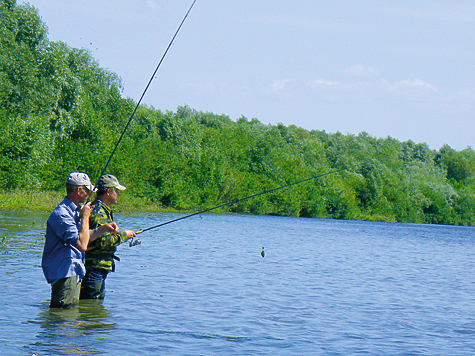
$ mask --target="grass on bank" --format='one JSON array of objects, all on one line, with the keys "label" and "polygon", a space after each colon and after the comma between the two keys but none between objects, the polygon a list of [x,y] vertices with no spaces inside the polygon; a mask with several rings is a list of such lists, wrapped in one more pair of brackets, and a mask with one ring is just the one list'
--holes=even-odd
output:
[{"label": "grass on bank", "polygon": [[[53,210],[62,200],[65,196],[65,192],[49,191],[25,190],[19,189],[21,190],[8,191],[0,190],[0,210],[42,211],[49,212]],[[126,194],[124,194],[119,197],[118,203],[114,207],[114,211],[123,213],[138,212],[171,212],[172,210],[163,208],[163,207],[144,198],[139,198]]]}]

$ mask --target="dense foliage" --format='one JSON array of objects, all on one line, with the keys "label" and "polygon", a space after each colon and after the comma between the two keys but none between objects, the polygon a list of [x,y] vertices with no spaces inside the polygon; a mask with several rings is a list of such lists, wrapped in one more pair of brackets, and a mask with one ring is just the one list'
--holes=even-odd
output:
[{"label": "dense foliage", "polygon": [[[424,143],[402,142],[392,138],[374,138],[365,133],[357,135],[345,135],[281,125],[264,125],[256,119],[249,120],[243,117],[234,122],[228,116],[196,111],[188,107],[179,107],[176,112],[165,112],[141,105],[107,170],[129,187],[128,193],[167,208],[190,210],[207,208],[242,197],[335,170],[341,171],[228,206],[226,210],[243,213],[330,218],[473,225],[475,221],[475,154],[471,147],[458,152],[446,145],[435,152]],[[20,188],[46,190],[63,190],[65,177],[72,171],[84,171],[96,179],[118,139],[136,103],[121,97],[121,81],[117,75],[100,67],[88,51],[69,47],[66,43],[48,41],[46,26],[41,20],[36,9],[27,5],[17,5],[15,0],[0,0],[0,190],[12,190]]]}]

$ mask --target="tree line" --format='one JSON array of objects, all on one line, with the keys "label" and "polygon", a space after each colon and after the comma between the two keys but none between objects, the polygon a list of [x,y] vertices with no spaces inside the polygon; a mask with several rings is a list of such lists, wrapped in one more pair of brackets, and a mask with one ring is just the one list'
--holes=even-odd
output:
[{"label": "tree line", "polygon": [[[375,138],[364,132],[355,135],[304,129],[293,125],[264,125],[256,119],[240,118],[233,122],[228,116],[198,111],[186,106],[165,112],[141,104],[106,172],[116,175],[128,188],[128,193],[151,203],[179,210],[205,209],[256,193],[336,170],[342,171],[256,197],[222,209],[239,213],[345,219],[468,225],[475,225],[475,152],[470,148],[458,151],[446,145],[437,150],[430,149],[425,143],[401,142],[393,138]],[[46,26],[42,21],[37,10],[27,4],[19,6],[15,0],[0,0],[0,189],[7,191],[18,189],[63,190],[65,178],[71,171],[84,171],[96,180],[116,143],[136,103],[131,98],[122,98],[122,84],[119,75],[100,67],[89,51],[70,47],[66,43],[49,41]]]}]

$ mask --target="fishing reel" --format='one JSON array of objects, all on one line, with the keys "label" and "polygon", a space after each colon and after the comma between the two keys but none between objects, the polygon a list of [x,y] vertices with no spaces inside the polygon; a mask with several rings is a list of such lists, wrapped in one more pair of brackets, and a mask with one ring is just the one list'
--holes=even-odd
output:
[{"label": "fishing reel", "polygon": [[129,247],[131,247],[136,246],[141,244],[141,240],[137,238],[136,237],[135,241],[133,237],[129,242]]}]

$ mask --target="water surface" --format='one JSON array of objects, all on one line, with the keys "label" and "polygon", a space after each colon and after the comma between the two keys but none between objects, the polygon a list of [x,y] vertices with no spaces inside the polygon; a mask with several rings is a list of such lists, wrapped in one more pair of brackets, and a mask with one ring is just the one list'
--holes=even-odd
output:
[{"label": "water surface", "polygon": [[[0,212],[0,297],[0,349],[2,355],[128,355],[132,354],[153,355],[419,355],[466,355],[475,353],[474,258],[474,228],[464,227],[380,223],[272,217],[205,215],[184,220],[139,235],[142,241],[140,246],[130,247],[126,244],[119,247],[117,269],[107,280],[106,300],[81,302],[78,307],[65,311],[48,308],[50,288],[45,281],[40,267],[46,214],[9,212]],[[178,215],[147,215],[118,216],[118,221],[123,228],[138,230],[172,219]],[[265,258],[260,255],[263,246]]]}]

